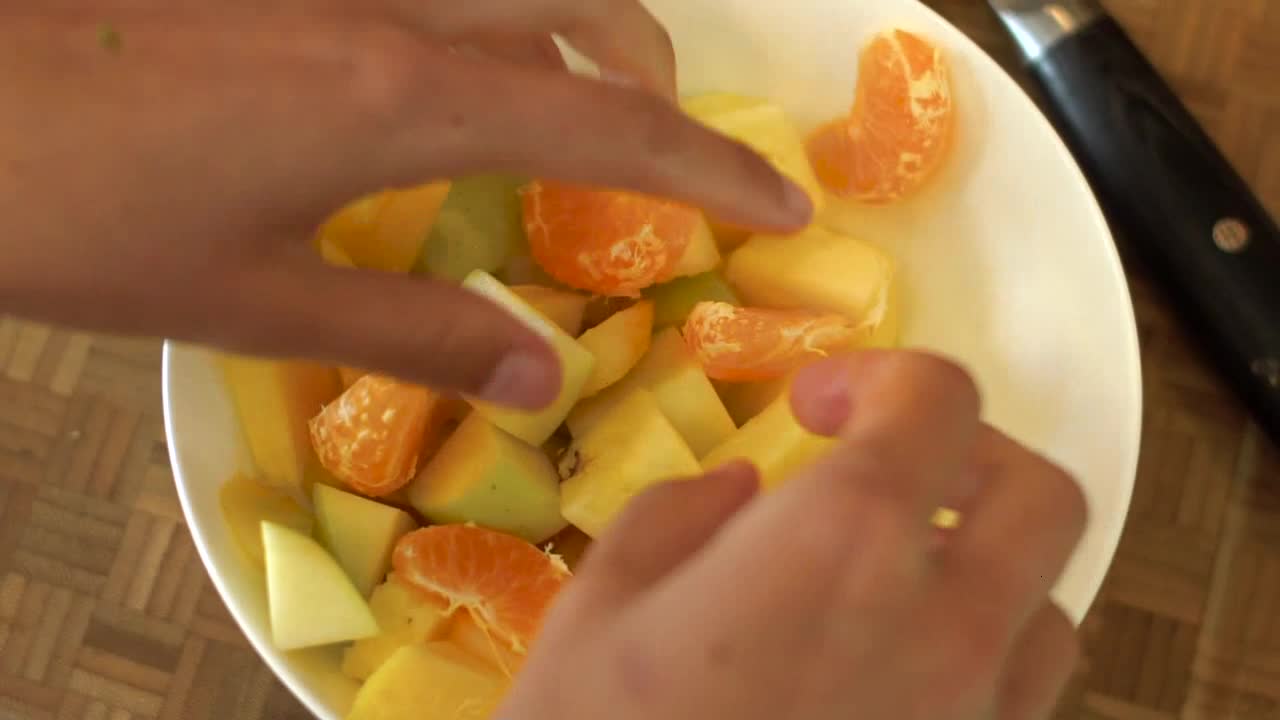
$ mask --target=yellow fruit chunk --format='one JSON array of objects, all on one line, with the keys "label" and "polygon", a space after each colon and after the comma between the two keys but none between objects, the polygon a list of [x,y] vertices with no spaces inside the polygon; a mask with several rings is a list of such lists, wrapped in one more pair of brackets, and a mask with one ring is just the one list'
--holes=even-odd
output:
[{"label": "yellow fruit chunk", "polygon": [[392,549],[399,538],[416,527],[414,519],[402,510],[328,486],[316,485],[313,491],[313,503],[316,515],[317,537],[337,559],[363,597],[368,596],[372,590],[386,575],[390,567]]},{"label": "yellow fruit chunk", "polygon": [[335,559],[314,539],[295,530],[265,520],[261,525],[266,570],[268,602],[273,643],[279,649],[284,651],[343,642],[375,636],[380,630],[368,605]]},{"label": "yellow fruit chunk", "polygon": [[603,417],[609,414],[614,406],[636,389],[643,388],[652,392],[662,412],[695,455],[702,456],[737,429],[711,383],[675,328],[668,328],[653,337],[649,350],[633,370],[620,381],[595,397],[583,400],[566,419],[571,432],[576,437],[581,437]]},{"label": "yellow fruit chunk", "polygon": [[796,472],[809,464],[834,446],[837,441],[808,431],[797,422],[791,410],[789,395],[784,394],[703,458],[702,465],[708,472],[734,459],[745,459],[755,465],[761,477],[762,486],[767,490],[776,488]]},{"label": "yellow fruit chunk", "polygon": [[400,647],[411,644],[421,644],[442,637],[448,625],[445,603],[427,597],[409,587],[392,574],[374,589],[368,603],[381,631],[377,635],[359,640],[344,650],[341,671],[349,677],[362,681],[368,678]]},{"label": "yellow fruit chunk", "polygon": [[589,297],[580,293],[537,285],[510,285],[510,290],[561,328],[566,334],[576,337],[582,329],[584,315]]},{"label": "yellow fruit chunk", "polygon": [[593,373],[582,388],[581,397],[592,396],[618,381],[634,367],[649,349],[654,317],[654,305],[652,301],[644,300],[614,314],[600,324],[588,330],[578,338],[578,342],[595,356],[596,362]]},{"label": "yellow fruit chunk", "polygon": [[332,237],[326,236],[320,236],[317,241],[322,260],[327,264],[339,267],[352,268],[356,267],[354,260],[340,247],[336,243]]},{"label": "yellow fruit chunk", "polygon": [[[780,172],[801,186],[808,193],[816,213],[825,206],[826,196],[810,164],[800,132],[781,107],[763,99],[725,93],[709,93],[682,99],[681,104],[685,112],[703,124],[749,146],[768,160]],[[741,239],[742,234],[734,229],[716,224],[715,228],[719,234],[731,240]]]},{"label": "yellow fruit chunk", "polygon": [[571,445],[561,465],[561,511],[567,520],[593,538],[598,538],[631,498],[651,486],[667,480],[683,479],[699,475],[701,469],[695,456],[662,412],[653,394],[643,388],[632,391]]},{"label": "yellow fruit chunk", "polygon": [[676,265],[672,276],[676,278],[692,276],[709,272],[717,267],[720,263],[721,257],[715,236],[710,225],[704,218],[694,231],[687,246]]},{"label": "yellow fruit chunk", "polygon": [[298,503],[287,495],[268,487],[245,475],[237,474],[222,486],[219,495],[221,509],[224,520],[240,548],[254,563],[260,566],[265,562],[261,536],[261,522],[267,520],[309,535],[313,524],[312,516]]},{"label": "yellow fruit chunk", "polygon": [[410,188],[388,190],[358,199],[338,211],[322,226],[320,233],[322,253],[326,242],[339,249],[358,267],[400,273],[408,272],[414,265],[450,189],[449,181],[441,181]]},{"label": "yellow fruit chunk", "polygon": [[306,361],[283,360],[222,353],[219,357],[226,387],[232,399],[240,425],[259,478],[267,485],[298,495],[299,499],[307,496],[314,481],[337,484],[322,467],[311,445],[308,422],[322,407],[340,394],[342,390],[338,373],[334,368]]},{"label": "yellow fruit chunk", "polygon": [[789,375],[770,380],[748,383],[716,382],[716,388],[735,423],[740,427],[762,412],[789,388],[793,373]]},{"label": "yellow fruit chunk", "polygon": [[592,373],[596,363],[595,357],[584,347],[491,275],[483,271],[474,271],[463,281],[463,287],[497,304],[547,340],[560,359],[562,378],[559,396],[548,406],[540,410],[530,411],[505,407],[474,398],[468,398],[476,413],[482,415],[495,425],[531,445],[540,445],[547,440],[568,414],[581,395],[581,390]]},{"label": "yellow fruit chunk", "polygon": [[888,254],[872,245],[837,233],[818,225],[812,225],[800,232],[789,236],[756,235],[731,254],[724,275],[747,305],[779,309],[836,312],[871,330],[871,344],[896,343],[896,323],[895,263]]},{"label": "yellow fruit chunk", "polygon": [[477,412],[463,422],[419,473],[408,488],[408,499],[421,514],[435,524],[470,523],[518,536],[530,542],[540,542],[556,534],[567,525],[559,509],[559,480],[554,467],[541,449],[529,445],[498,428]]},{"label": "yellow fruit chunk", "polygon": [[506,691],[508,683],[488,665],[448,642],[405,645],[396,651],[361,687],[345,720],[497,720],[491,717]]}]

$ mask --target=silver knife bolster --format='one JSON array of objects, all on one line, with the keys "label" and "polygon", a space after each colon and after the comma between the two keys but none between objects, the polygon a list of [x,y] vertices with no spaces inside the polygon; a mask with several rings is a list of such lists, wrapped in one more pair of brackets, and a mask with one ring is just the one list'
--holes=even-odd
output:
[{"label": "silver knife bolster", "polygon": [[1107,15],[1097,0],[990,0],[990,3],[1017,44],[1027,62],[1033,62],[1059,42]]}]

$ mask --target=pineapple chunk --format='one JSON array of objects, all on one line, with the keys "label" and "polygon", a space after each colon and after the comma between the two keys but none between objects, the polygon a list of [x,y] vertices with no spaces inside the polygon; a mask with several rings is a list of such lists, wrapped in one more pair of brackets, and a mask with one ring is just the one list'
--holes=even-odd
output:
[{"label": "pineapple chunk", "polygon": [[897,324],[895,263],[887,253],[871,245],[814,224],[797,234],[786,236],[756,235],[731,254],[724,274],[744,302],[750,305],[783,309],[804,309],[839,313],[870,328],[871,343],[883,346],[896,344]]},{"label": "pineapple chunk", "polygon": [[490,720],[507,689],[509,683],[485,663],[448,642],[433,642],[425,644],[409,644],[398,649],[361,687],[345,720]]},{"label": "pineapple chunk", "polygon": [[639,387],[650,390],[654,395],[663,413],[694,453],[700,456],[714,447],[737,429],[711,383],[675,328],[669,328],[654,336],[648,352],[631,372],[620,381],[595,397],[582,400],[567,418],[569,428],[574,437],[581,437],[602,418],[611,412],[614,406]]},{"label": "pineapple chunk", "polygon": [[702,459],[703,468],[710,471],[732,460],[745,459],[755,465],[761,477],[761,484],[767,491],[778,487],[795,473],[835,446],[837,440],[812,433],[801,426],[791,411],[789,394],[784,393],[762,412],[743,426]]},{"label": "pineapple chunk", "polygon": [[265,486],[252,478],[238,474],[221,487],[219,496],[222,515],[232,535],[245,555],[257,565],[262,566],[264,562],[264,553],[261,534],[261,522],[265,520],[294,529],[304,534],[310,534],[313,526],[312,516],[297,502],[286,494]]},{"label": "pineapple chunk", "polygon": [[663,414],[653,394],[645,389],[635,389],[620,401],[587,432],[575,440],[565,456],[561,466],[561,512],[568,521],[593,538],[599,537],[633,497],[652,485],[668,480],[685,479],[702,474],[695,456]]}]

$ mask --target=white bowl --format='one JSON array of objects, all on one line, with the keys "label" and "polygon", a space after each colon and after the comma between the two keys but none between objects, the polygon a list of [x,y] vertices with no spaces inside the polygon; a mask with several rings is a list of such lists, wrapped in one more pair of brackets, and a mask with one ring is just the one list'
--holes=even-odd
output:
[{"label": "white bowl", "polygon": [[[1141,377],[1135,320],[1117,251],[1087,183],[1052,128],[1018,86],[966,36],[915,0],[647,0],[648,5],[672,33],[679,57],[681,92],[735,91],[765,96],[781,103],[806,128],[845,110],[851,101],[859,48],[872,33],[891,25],[918,31],[940,43],[953,64],[959,143],[943,172],[920,198],[896,208],[849,212],[839,220],[859,236],[886,245],[901,260],[906,287],[904,342],[948,353],[970,367],[983,390],[988,420],[1063,464],[1083,482],[1091,509],[1091,525],[1054,595],[1077,621],[1092,603],[1113,556],[1130,501],[1140,441]],[[198,552],[229,609],[260,655],[311,711],[325,720],[339,720],[355,687],[338,675],[335,649],[282,653],[271,647],[263,581],[243,561],[220,517],[217,489],[237,469],[250,469],[228,399],[205,350],[167,343],[164,356],[164,407],[175,479]]]}]

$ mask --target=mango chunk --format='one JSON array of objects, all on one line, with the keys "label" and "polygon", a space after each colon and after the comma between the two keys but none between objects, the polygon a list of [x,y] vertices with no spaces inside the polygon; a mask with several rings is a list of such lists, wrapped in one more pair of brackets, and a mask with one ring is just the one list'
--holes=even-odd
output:
[{"label": "mango chunk", "polygon": [[683,277],[696,275],[708,272],[720,265],[721,257],[718,245],[710,225],[704,218],[695,231],[686,249],[673,272],[674,277]]},{"label": "mango chunk", "polygon": [[813,225],[794,235],[755,235],[729,256],[724,275],[746,304],[781,309],[804,309],[838,313],[869,328],[872,345],[883,345],[896,343],[897,307],[894,261],[886,252],[870,244],[837,233],[818,225]]},{"label": "mango chunk", "polygon": [[318,481],[333,485],[338,483],[322,467],[311,445],[308,420],[343,391],[337,369],[311,362],[257,357],[224,353],[218,360],[258,477],[267,485],[295,495],[300,499],[308,496],[313,483]]},{"label": "mango chunk", "polygon": [[393,573],[385,581],[375,587],[369,601],[369,606],[380,628],[378,635],[358,640],[344,650],[341,669],[345,675],[359,681],[367,679],[400,648],[406,645],[425,643],[443,636],[449,626],[445,603],[429,599],[398,580]]},{"label": "mango chunk", "polygon": [[596,357],[596,364],[592,374],[582,388],[582,397],[589,397],[617,382],[631,370],[648,351],[653,327],[654,305],[652,301],[642,300],[614,314],[598,325],[588,330],[578,338],[578,342]]},{"label": "mango chunk", "polygon": [[631,391],[571,445],[561,465],[561,511],[567,520],[591,537],[598,538],[633,497],[647,488],[663,481],[689,478],[701,474],[701,469],[694,454],[662,412],[653,394],[640,387]]},{"label": "mango chunk", "polygon": [[559,396],[548,406],[540,410],[532,411],[505,407],[475,398],[467,398],[477,413],[483,415],[495,425],[531,445],[540,445],[546,441],[567,416],[581,395],[582,389],[594,370],[596,360],[593,354],[487,272],[477,270],[468,275],[463,283],[464,287],[498,304],[527,326],[547,339],[559,357],[561,364],[562,380]]},{"label": "mango chunk", "polygon": [[390,272],[405,273],[412,268],[450,190],[450,181],[440,181],[401,189],[391,189],[358,199],[343,208],[327,221],[321,229],[322,244],[328,242],[340,249],[357,267]]},{"label": "mango chunk", "polygon": [[518,536],[535,543],[548,539],[564,528],[567,522],[561,517],[559,479],[552,463],[540,449],[529,445],[497,427],[479,413],[472,413],[454,432],[408,487],[408,498],[415,508],[432,522],[443,524],[473,522],[478,525]]},{"label": "mango chunk", "polygon": [[388,572],[395,543],[399,538],[417,526],[413,518],[402,510],[330,486],[316,485],[313,491],[313,500],[317,521],[317,537],[337,559],[362,596],[367,597]]},{"label": "mango chunk", "polygon": [[346,720],[490,720],[507,689],[509,683],[481,660],[447,642],[438,641],[424,644],[409,644],[400,648],[366,681],[357,694]]},{"label": "mango chunk", "polygon": [[567,334],[575,337],[580,334],[589,297],[577,292],[538,285],[511,285],[510,290],[548,318]]},{"label": "mango chunk", "polygon": [[800,425],[791,411],[789,395],[784,393],[758,415],[749,421],[703,458],[702,465],[705,470],[710,471],[734,459],[746,459],[758,469],[764,489],[771,490],[781,485],[796,472],[810,464],[835,446],[837,440],[812,433]]},{"label": "mango chunk", "polygon": [[309,535],[312,529],[314,519],[301,505],[288,495],[268,487],[248,476],[237,474],[222,486],[219,497],[223,518],[241,550],[255,565],[262,566],[265,561],[261,535],[261,523],[264,519]]},{"label": "mango chunk", "polygon": [[273,643],[279,649],[285,651],[349,641],[376,635],[379,630],[377,622],[365,601],[336,560],[314,539],[295,530],[265,520],[261,525],[266,570],[269,613]]},{"label": "mango chunk", "polygon": [[653,337],[649,350],[633,370],[617,383],[598,395],[581,401],[566,420],[574,437],[580,437],[612,410],[615,405],[636,389],[643,388],[652,392],[665,416],[696,455],[705,453],[724,440],[736,427],[711,383],[675,328],[667,328]]}]

